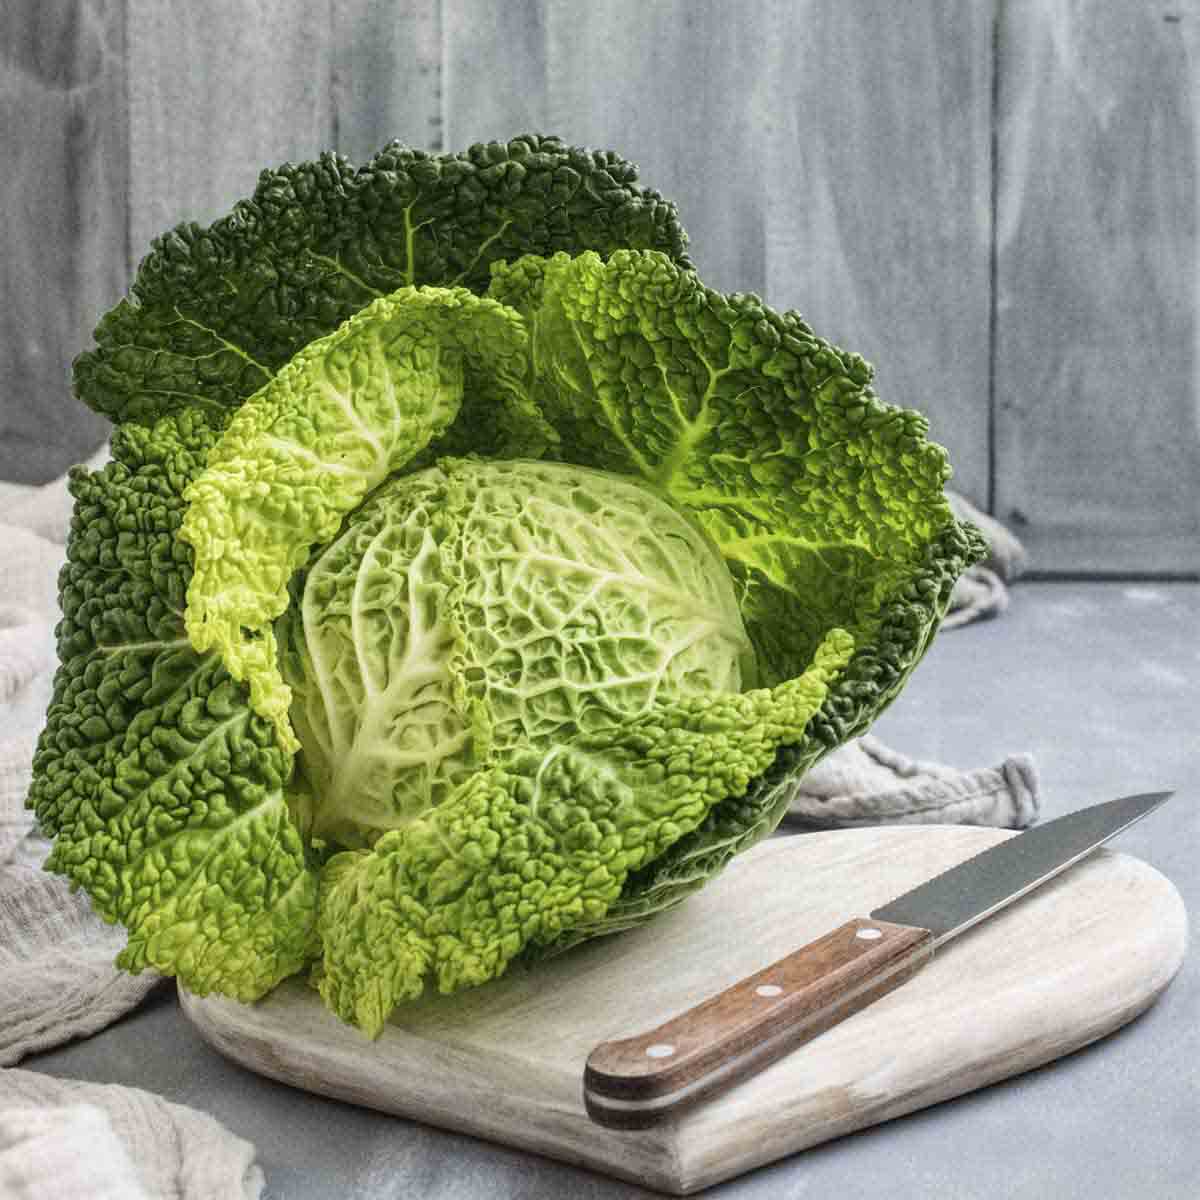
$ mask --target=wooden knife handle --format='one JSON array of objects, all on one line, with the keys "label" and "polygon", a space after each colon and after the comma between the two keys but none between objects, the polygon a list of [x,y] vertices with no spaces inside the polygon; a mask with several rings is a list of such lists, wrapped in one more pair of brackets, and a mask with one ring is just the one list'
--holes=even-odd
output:
[{"label": "wooden knife handle", "polygon": [[931,956],[933,937],[929,930],[858,917],[648,1032],[632,1038],[599,1044],[589,1055],[584,1074],[584,1101],[589,1116],[598,1124],[621,1129],[646,1129],[757,1071],[898,986],[913,975]]}]

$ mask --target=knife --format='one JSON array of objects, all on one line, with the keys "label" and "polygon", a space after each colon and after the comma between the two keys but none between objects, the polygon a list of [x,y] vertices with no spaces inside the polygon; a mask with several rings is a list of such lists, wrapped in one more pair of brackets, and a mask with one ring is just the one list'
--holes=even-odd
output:
[{"label": "knife", "polygon": [[756,1072],[904,983],[931,958],[934,950],[1062,872],[1163,803],[1173,792],[1135,795],[1084,808],[1004,840],[910,890],[864,918],[856,918],[644,1034],[598,1045],[587,1058],[583,1079],[585,1108],[594,1123],[618,1129],[648,1129]]}]

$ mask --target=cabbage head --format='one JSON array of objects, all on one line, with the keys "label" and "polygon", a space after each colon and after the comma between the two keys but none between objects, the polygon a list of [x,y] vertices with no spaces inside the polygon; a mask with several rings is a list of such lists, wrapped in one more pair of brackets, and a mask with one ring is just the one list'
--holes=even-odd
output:
[{"label": "cabbage head", "polygon": [[334,1013],[374,1035],[404,999],[486,983],[508,968],[641,923],[684,899],[778,824],[796,781],[821,755],[859,733],[897,696],[934,635],[956,578],[985,548],[976,530],[954,519],[942,490],[950,471],[921,414],[881,403],[864,360],[822,341],[798,314],[706,288],[693,270],[675,211],[620,158],[533,135],[436,157],[393,143],[361,169],[334,155],[264,173],[254,196],[207,229],[183,224],[158,241],[74,368],[75,395],[115,421],[110,465],[71,475],[76,508],[60,585],[59,665],[28,801],[55,845],[46,866],[87,891],[98,913],[129,931],[120,965],[175,974],[187,988],[252,1001],[303,969]]},{"label": "cabbage head", "polygon": [[545,762],[581,735],[611,738],[662,700],[739,692],[754,681],[755,660],[724,560],[701,529],[632,478],[556,462],[442,459],[437,466],[392,478],[349,516],[341,533],[306,569],[301,592],[280,619],[283,675],[292,689],[291,717],[298,732],[308,809],[300,824],[310,835],[341,846],[369,845],[447,802],[479,770],[532,752]]}]

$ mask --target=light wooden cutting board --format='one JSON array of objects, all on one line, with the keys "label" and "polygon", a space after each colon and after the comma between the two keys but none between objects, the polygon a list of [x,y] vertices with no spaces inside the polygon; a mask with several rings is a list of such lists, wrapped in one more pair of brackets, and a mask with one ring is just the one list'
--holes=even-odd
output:
[{"label": "light wooden cutting board", "polygon": [[1012,833],[967,827],[931,826],[864,829],[772,839],[747,853],[682,907],[635,931],[583,946],[538,968],[517,969],[492,985],[454,997],[433,997],[403,1009],[374,1044],[332,1016],[303,982],[291,979],[256,1006],[182,994],[184,1010],[211,1045],[248,1068],[299,1087],[578,1163],[667,1192],[685,1194],[834,1137],[895,1117],[1045,1063],[1113,1031],[1150,1006],[1183,962],[1187,921],[1181,899],[1171,883],[1141,860],[1104,850],[947,945],[908,983],[729,1092],[651,1131],[618,1132],[591,1123],[582,1105],[583,1062],[595,1044],[644,1031],[854,916],[864,916],[899,893]]}]

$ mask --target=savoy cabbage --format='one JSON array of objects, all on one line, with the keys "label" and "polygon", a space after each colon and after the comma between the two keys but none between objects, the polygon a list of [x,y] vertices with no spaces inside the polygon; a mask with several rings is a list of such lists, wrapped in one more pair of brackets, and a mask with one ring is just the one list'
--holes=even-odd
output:
[{"label": "savoy cabbage", "polygon": [[620,158],[533,135],[439,157],[392,144],[361,169],[334,155],[264,173],[254,196],[208,229],[186,224],[160,238],[74,368],[77,397],[114,420],[111,464],[71,475],[76,508],[60,585],[59,665],[29,799],[55,845],[46,866],[86,889],[98,913],[129,930],[121,966],[175,974],[189,989],[253,1000],[305,967],[331,1009],[372,1034],[431,978],[444,992],[494,979],[510,964],[634,925],[684,898],[780,821],[793,782],[824,753],[858,733],[896,696],[937,630],[957,575],[984,552],[978,532],[953,518],[942,489],[950,470],[921,415],[879,401],[866,362],[819,339],[798,314],[706,288],[695,273],[675,211]]}]

